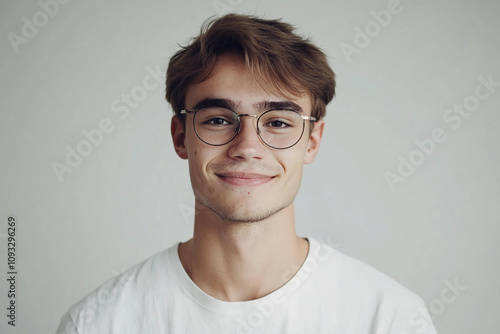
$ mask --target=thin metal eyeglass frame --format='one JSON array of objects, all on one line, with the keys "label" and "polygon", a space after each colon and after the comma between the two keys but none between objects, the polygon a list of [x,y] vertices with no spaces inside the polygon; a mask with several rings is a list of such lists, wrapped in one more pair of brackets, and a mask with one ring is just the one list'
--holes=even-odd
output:
[{"label": "thin metal eyeglass frame", "polygon": [[193,128],[198,138],[203,142],[209,145],[214,146],[221,146],[225,145],[229,143],[236,138],[240,131],[241,126],[241,122],[240,117],[252,117],[256,118],[256,128],[258,136],[262,143],[271,148],[280,150],[290,148],[296,145],[301,139],[303,135],[305,128],[305,121],[308,120],[313,122],[317,122],[317,118],[312,116],[304,116],[297,113],[302,119],[302,129],[301,134],[297,141],[291,145],[282,148],[273,146],[265,142],[261,135],[261,131],[258,126],[260,118],[265,114],[272,111],[279,110],[288,110],[292,112],[296,112],[294,110],[284,109],[274,109],[268,110],[259,115],[251,114],[238,114],[232,110],[227,108],[223,108],[231,111],[235,115],[238,120],[238,126],[234,129],[235,135],[228,141],[224,143],[220,144],[213,144],[206,141],[202,139],[198,133],[195,125],[195,121],[196,113],[205,108],[201,108],[197,110],[192,110],[184,109],[180,111],[180,115],[193,114]]}]

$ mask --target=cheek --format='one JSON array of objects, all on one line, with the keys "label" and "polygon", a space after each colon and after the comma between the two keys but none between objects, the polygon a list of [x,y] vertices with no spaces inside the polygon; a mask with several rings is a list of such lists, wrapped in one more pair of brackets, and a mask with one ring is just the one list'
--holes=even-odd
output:
[{"label": "cheek", "polygon": [[202,143],[196,143],[196,145],[188,146],[188,158],[191,177],[195,177],[197,179],[204,179],[209,176],[207,175],[210,163],[217,157],[219,153],[211,147],[201,147],[205,145]]},{"label": "cheek", "polygon": [[290,156],[287,153],[287,158],[283,157],[284,158],[279,160],[285,172],[289,178],[300,178],[302,174],[303,163],[304,157],[304,152],[303,149],[291,152]]},{"label": "cheek", "polygon": [[190,160],[198,160],[200,159],[200,155],[203,155],[206,150],[205,146],[204,148],[204,143],[202,143],[192,129],[188,129],[186,132],[186,147],[189,161]]},{"label": "cheek", "polygon": [[188,158],[190,171],[192,175],[203,174],[206,167],[206,162],[204,162],[203,156],[204,156],[201,150],[198,149],[188,150]]}]

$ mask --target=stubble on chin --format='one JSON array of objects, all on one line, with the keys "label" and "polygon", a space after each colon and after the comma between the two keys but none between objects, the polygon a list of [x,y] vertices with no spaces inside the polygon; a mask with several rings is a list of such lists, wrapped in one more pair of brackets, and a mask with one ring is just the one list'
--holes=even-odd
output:
[{"label": "stubble on chin", "polygon": [[294,198],[292,198],[274,207],[265,209],[256,208],[242,208],[226,206],[225,207],[221,207],[205,199],[196,198],[201,207],[201,210],[208,210],[218,216],[222,221],[235,224],[240,223],[252,223],[261,222],[267,219],[293,204]]}]

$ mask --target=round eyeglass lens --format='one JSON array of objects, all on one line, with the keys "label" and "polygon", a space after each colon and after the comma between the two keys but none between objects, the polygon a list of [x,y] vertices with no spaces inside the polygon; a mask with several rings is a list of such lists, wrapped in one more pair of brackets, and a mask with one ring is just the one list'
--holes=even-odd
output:
[{"label": "round eyeglass lens", "polygon": [[260,138],[269,146],[275,148],[282,149],[290,147],[296,144],[301,139],[304,128],[304,121],[299,113],[289,110],[272,110],[264,113],[259,117],[258,124],[258,128],[260,131]]},{"label": "round eyeglass lens", "polygon": [[193,119],[195,132],[201,140],[210,145],[224,145],[231,141],[237,134],[239,123],[238,116],[232,111],[228,109],[220,107],[201,108],[197,111]]}]

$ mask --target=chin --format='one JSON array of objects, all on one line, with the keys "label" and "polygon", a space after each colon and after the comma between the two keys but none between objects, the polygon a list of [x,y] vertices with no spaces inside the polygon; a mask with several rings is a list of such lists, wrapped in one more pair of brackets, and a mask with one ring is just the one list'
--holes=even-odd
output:
[{"label": "chin", "polygon": [[225,206],[224,208],[219,207],[210,203],[202,203],[203,205],[225,221],[233,223],[247,223],[260,222],[269,218],[278,213],[292,204],[291,202],[271,208],[266,209],[253,207],[252,208],[246,207],[248,206],[238,208],[238,207]]}]

